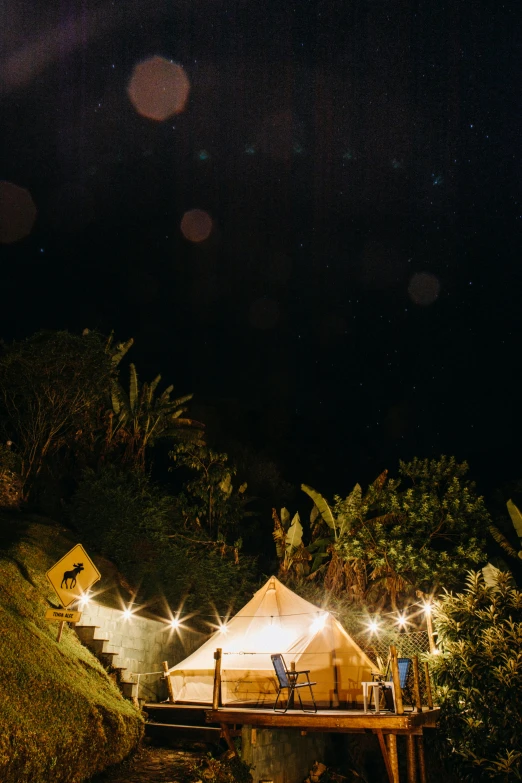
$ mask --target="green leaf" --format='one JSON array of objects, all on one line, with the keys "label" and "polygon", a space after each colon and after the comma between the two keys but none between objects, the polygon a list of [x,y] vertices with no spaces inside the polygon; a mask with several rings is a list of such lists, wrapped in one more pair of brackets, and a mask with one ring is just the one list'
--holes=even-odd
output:
[{"label": "green leaf", "polygon": [[507,553],[513,557],[518,557],[518,553],[512,546],[507,539],[497,527],[493,525],[489,525],[489,530],[491,534],[494,539]]},{"label": "green leaf", "polygon": [[516,505],[511,500],[508,500],[506,505],[514,527],[516,531],[518,536],[522,539],[522,514]]},{"label": "green leaf", "polygon": [[317,507],[322,518],[331,529],[336,530],[336,526],[332,511],[324,497],[314,489],[305,484],[301,484],[301,488],[305,493],[309,495]]},{"label": "green leaf", "polygon": [[291,553],[295,549],[299,547],[302,543],[302,538],[303,530],[298,512],[296,513],[289,528],[285,538],[287,553]]},{"label": "green leaf", "polygon": [[280,516],[280,520],[283,527],[285,531],[288,529],[290,522],[291,517],[290,516],[290,512],[284,506],[281,510]]},{"label": "green leaf", "polygon": [[136,368],[134,364],[130,364],[130,383],[129,398],[130,410],[134,412],[137,406],[138,392],[138,380],[137,375]]}]

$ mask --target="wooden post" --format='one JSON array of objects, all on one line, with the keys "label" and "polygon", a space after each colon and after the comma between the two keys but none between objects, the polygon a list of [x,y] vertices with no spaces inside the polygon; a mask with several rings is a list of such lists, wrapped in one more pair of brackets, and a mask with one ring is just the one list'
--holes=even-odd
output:
[{"label": "wooden post", "polygon": [[57,643],[60,643],[64,626],[65,625],[65,621],[61,621],[59,624],[58,628],[57,639],[56,638]]},{"label": "wooden post", "polygon": [[416,770],[415,745],[415,739],[414,734],[408,733],[406,737],[407,747],[407,773],[408,783],[416,783],[417,779]]},{"label": "wooden post", "polygon": [[397,656],[397,653],[395,645],[390,646],[391,659],[392,679],[393,679],[395,695],[395,708],[396,714],[400,715],[404,714],[404,710],[402,696],[402,692],[400,684],[400,679]]},{"label": "wooden post", "polygon": [[214,654],[215,664],[213,695],[213,710],[218,710],[219,706],[221,706],[221,674],[222,652],[222,648],[217,648]]},{"label": "wooden post", "polygon": [[[294,709],[295,705],[295,692],[294,690],[289,698],[288,709]],[[296,669],[296,666],[295,661],[291,661],[290,664],[290,671],[294,673],[295,673]],[[293,678],[294,680],[295,678],[295,674]]]},{"label": "wooden post", "polygon": [[174,693],[172,683],[169,674],[168,675],[169,669],[167,661],[163,661],[164,676],[166,680],[169,697],[169,702],[173,704],[175,700],[174,697]]},{"label": "wooden post", "polygon": [[424,746],[423,737],[424,736],[420,735],[416,737],[417,744],[418,760],[419,769],[420,783],[427,783],[426,767],[424,751]]},{"label": "wooden post", "polygon": [[227,744],[229,749],[234,756],[238,757],[238,752],[233,742],[228,725],[221,722],[220,726],[222,731],[223,737]]},{"label": "wooden post", "polygon": [[397,746],[397,736],[394,734],[387,735],[388,745],[388,751],[393,777],[393,783],[400,783],[399,774],[399,768]]},{"label": "wooden post", "polygon": [[425,682],[427,698],[427,701],[429,709],[433,709],[433,701],[431,687],[429,668],[427,660],[424,664],[425,674]]},{"label": "wooden post", "polygon": [[419,671],[419,666],[418,657],[416,654],[413,658],[414,689],[415,703],[415,710],[417,713],[422,712],[422,706],[420,690]]},{"label": "wooden post", "polygon": [[436,653],[437,649],[434,638],[433,627],[431,615],[431,605],[428,604],[425,609],[425,615],[428,634],[429,646],[430,653],[432,654]]},{"label": "wooden post", "polygon": [[376,732],[379,742],[388,777],[389,783],[395,783],[393,770],[391,765],[390,758],[386,744],[384,738],[383,733],[381,729],[377,729]]}]

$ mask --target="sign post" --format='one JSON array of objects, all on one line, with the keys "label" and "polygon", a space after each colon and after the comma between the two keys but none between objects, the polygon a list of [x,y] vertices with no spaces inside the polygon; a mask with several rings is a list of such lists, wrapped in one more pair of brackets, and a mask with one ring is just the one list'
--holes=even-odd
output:
[{"label": "sign post", "polygon": [[82,546],[79,544],[74,547],[49,570],[46,575],[62,606],[60,609],[49,609],[46,613],[46,619],[59,621],[57,640],[59,644],[65,622],[78,622],[81,616],[79,611],[67,611],[70,606],[87,592],[91,586],[101,578],[100,573]]}]

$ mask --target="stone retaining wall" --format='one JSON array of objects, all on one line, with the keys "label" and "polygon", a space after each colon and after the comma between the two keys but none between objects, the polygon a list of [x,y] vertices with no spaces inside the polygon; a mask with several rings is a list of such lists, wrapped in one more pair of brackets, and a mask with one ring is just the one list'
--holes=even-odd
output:
[{"label": "stone retaining wall", "polygon": [[133,614],[129,620],[123,616],[123,611],[105,606],[99,602],[91,601],[82,611],[81,621],[78,626],[97,626],[96,638],[105,639],[104,652],[113,652],[117,654],[113,659],[113,667],[125,667],[124,679],[129,680],[132,672],[134,681],[137,673],[159,672],[140,677],[139,686],[139,698],[149,701],[159,701],[166,700],[168,696],[165,682],[161,674],[163,661],[168,661],[170,667],[183,659],[199,644],[193,639],[193,645],[183,648],[178,632],[173,630],[166,623]]}]

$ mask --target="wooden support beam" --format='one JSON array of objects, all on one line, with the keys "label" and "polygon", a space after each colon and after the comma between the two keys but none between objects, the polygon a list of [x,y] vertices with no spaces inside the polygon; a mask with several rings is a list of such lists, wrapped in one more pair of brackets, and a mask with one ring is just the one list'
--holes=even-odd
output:
[{"label": "wooden support beam", "polygon": [[427,783],[427,777],[425,757],[424,750],[424,743],[422,734],[416,737],[419,771],[420,783]]},{"label": "wooden support beam", "polygon": [[234,756],[238,756],[238,752],[236,747],[232,739],[228,725],[224,723],[220,724],[223,736],[226,742],[229,749],[233,754]]},{"label": "wooden support beam", "polygon": [[390,731],[410,730],[420,728],[436,728],[440,712],[436,709],[419,713],[408,711],[399,716],[393,713],[365,714],[361,711],[342,712],[337,710],[321,710],[312,714],[297,710],[290,711],[284,714],[274,713],[273,709],[262,709],[234,708],[226,706],[216,710],[206,710],[206,721],[212,723],[225,722],[229,724],[237,724],[286,728],[298,728],[302,730],[344,731],[381,729],[385,732]]},{"label": "wooden support beam", "polygon": [[390,760],[390,763],[393,775],[393,783],[400,783],[399,772],[399,767],[397,745],[397,738],[395,734],[387,734],[388,752]]},{"label": "wooden support beam", "polygon": [[407,752],[407,775],[408,783],[417,783],[416,767],[415,746],[415,738],[409,733],[406,738]]},{"label": "wooden support beam", "polygon": [[426,660],[424,665],[425,675],[425,682],[427,697],[427,701],[429,709],[433,709],[433,702],[431,686],[430,675],[429,670],[429,666]]},{"label": "wooden support beam", "polygon": [[172,682],[168,672],[169,672],[169,667],[167,661],[163,661],[164,678],[166,679],[169,698],[169,703],[174,703],[175,699],[174,698],[174,694]]},{"label": "wooden support beam", "polygon": [[217,648],[214,654],[215,664],[213,695],[213,710],[217,710],[221,705],[221,670],[222,648]]},{"label": "wooden support beam", "polygon": [[418,657],[416,654],[413,658],[414,689],[415,704],[415,708],[416,712],[422,712],[422,706],[420,690],[419,669],[419,664]]},{"label": "wooden support beam", "polygon": [[393,772],[388,751],[382,730],[378,729],[375,732],[378,738],[379,743],[384,762],[386,769],[389,783],[395,783]]},{"label": "wooden support beam", "polygon": [[397,715],[404,715],[404,709],[402,695],[402,690],[400,684],[400,678],[398,664],[398,659],[396,646],[391,644],[390,648],[392,677],[394,685],[395,697],[395,711]]}]

